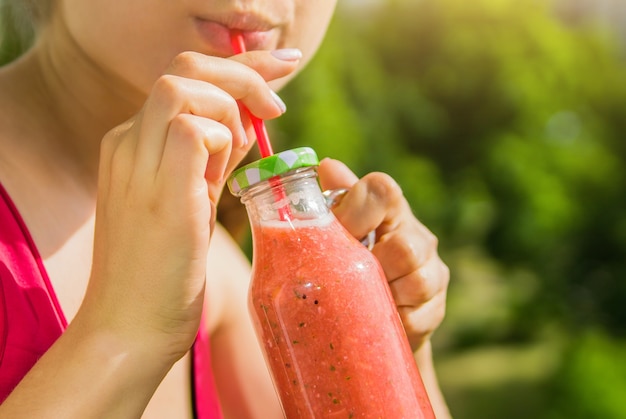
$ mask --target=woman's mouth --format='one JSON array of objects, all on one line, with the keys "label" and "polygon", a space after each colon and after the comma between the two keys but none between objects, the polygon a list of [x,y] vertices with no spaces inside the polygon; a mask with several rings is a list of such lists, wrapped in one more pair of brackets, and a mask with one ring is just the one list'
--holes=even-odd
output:
[{"label": "woman's mouth", "polygon": [[204,42],[216,53],[225,56],[233,55],[231,43],[231,31],[236,30],[241,33],[247,50],[270,50],[276,48],[278,36],[278,29],[274,27],[249,20],[242,20],[223,23],[217,21],[200,18],[195,18],[195,23],[199,33]]}]

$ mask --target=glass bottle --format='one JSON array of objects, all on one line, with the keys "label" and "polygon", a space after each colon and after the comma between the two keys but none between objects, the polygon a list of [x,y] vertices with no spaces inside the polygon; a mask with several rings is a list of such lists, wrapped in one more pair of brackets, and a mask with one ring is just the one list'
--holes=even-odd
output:
[{"label": "glass bottle", "polygon": [[228,181],[229,189],[245,204],[251,226],[253,247],[252,276],[249,292],[249,307],[254,326],[286,417],[290,419],[315,418],[435,418],[398,313],[380,264],[367,248],[347,232],[330,211],[318,184],[316,168],[319,163],[314,150],[305,147],[285,151],[254,162],[236,171]]}]

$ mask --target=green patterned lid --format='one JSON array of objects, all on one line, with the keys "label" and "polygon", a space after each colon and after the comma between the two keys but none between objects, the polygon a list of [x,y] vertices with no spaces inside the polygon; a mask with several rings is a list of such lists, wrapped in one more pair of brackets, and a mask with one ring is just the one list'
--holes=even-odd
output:
[{"label": "green patterned lid", "polygon": [[242,190],[257,183],[302,167],[318,166],[319,160],[314,150],[309,147],[301,147],[280,152],[253,162],[242,167],[233,172],[227,181],[228,186],[232,194],[236,195]]}]

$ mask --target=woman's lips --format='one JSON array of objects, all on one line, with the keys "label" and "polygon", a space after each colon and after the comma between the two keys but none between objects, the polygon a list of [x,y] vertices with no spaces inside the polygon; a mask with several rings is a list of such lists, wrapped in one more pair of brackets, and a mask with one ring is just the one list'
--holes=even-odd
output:
[{"label": "woman's lips", "polygon": [[[196,18],[196,25],[201,36],[206,44],[217,53],[225,56],[229,56],[233,54],[230,37],[231,29],[223,24],[214,21]],[[246,50],[269,50],[275,48],[276,29],[258,30],[249,30],[238,28],[234,28],[241,32],[246,46]]]}]

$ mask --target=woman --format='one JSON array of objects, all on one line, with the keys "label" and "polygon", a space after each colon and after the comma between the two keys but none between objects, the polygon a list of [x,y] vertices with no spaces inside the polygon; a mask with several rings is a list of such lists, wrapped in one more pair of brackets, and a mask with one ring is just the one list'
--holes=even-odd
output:
[{"label": "woman", "polygon": [[[0,70],[0,179],[6,210],[4,267],[0,274],[6,305],[4,357],[0,366],[0,382],[6,383],[0,417],[192,417],[192,408],[222,410],[226,417],[281,417],[280,409],[248,318],[246,303],[249,264],[227,231],[214,221],[225,179],[254,145],[254,133],[248,120],[240,116],[238,100],[260,119],[275,119],[286,109],[274,92],[305,65],[319,46],[335,6],[335,0],[230,0],[166,2],[153,0],[58,0],[29,3],[36,26],[35,43],[25,54]],[[384,268],[436,412],[441,419],[448,415],[433,369],[429,338],[444,316],[448,271],[437,255],[436,240],[414,217],[398,186],[387,176],[376,172],[359,179],[339,161],[325,160],[319,170],[324,188],[352,187],[335,214],[355,237],[376,228],[379,240],[373,250]],[[190,351],[200,326],[200,335],[210,334],[212,372],[192,375]],[[22,299],[32,316],[55,320],[47,328],[22,316],[16,321],[12,306]],[[228,32],[241,29],[249,52],[232,57]],[[28,245],[31,269],[24,273],[24,264],[19,248],[11,247],[16,237]],[[17,286],[31,280],[31,271],[42,278],[29,294]],[[16,348],[24,342],[35,342],[23,354]],[[15,332],[17,327],[26,335],[16,344]],[[18,297],[6,297],[13,286]]]}]

